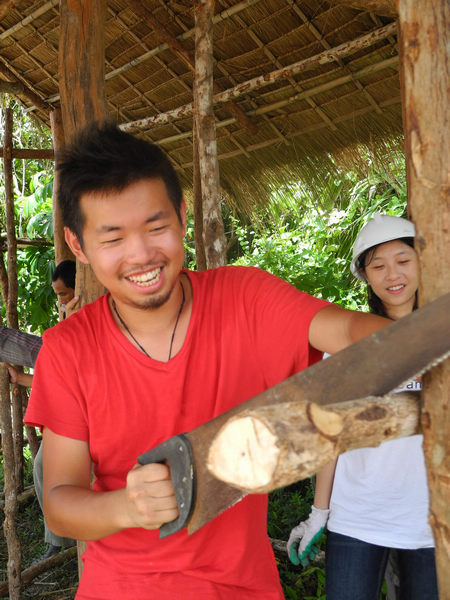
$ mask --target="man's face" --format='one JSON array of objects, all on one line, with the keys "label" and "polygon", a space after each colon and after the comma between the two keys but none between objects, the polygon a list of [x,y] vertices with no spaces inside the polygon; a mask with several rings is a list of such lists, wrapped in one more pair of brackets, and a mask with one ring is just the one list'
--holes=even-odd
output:
[{"label": "man's face", "polygon": [[73,299],[74,295],[74,289],[65,285],[64,281],[60,278],[59,278],[52,282],[52,287],[57,297],[59,305],[66,305],[69,301]]},{"label": "man's face", "polygon": [[80,206],[85,218],[82,249],[74,233],[66,229],[66,239],[79,260],[91,266],[98,279],[111,293],[118,306],[125,305],[141,308],[157,308],[167,301],[177,281],[184,260],[185,204],[182,205],[182,223],[180,223],[163,181],[159,179],[145,179],[134,183],[123,190],[104,193],[90,193],[82,196]]}]

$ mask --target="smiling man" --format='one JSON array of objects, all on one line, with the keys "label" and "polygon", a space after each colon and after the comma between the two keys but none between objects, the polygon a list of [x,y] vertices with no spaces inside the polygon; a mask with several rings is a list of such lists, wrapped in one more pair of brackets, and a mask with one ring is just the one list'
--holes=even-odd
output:
[{"label": "smiling man", "polygon": [[[168,157],[157,147],[123,132],[113,125],[93,125],[83,132],[59,160],[60,200],[67,242],[78,260],[90,265],[108,293],[44,334],[44,342],[38,361],[26,422],[43,427],[45,508],[48,522],[58,534],[88,541],[77,599],[218,599],[225,598],[281,600],[283,596],[273,554],[266,532],[267,496],[249,496],[189,537],[185,529],[160,541],[157,528],[177,517],[178,511],[168,467],[162,464],[138,466],[135,457],[175,435],[192,429],[307,367],[325,351],[333,353],[388,323],[383,318],[345,310],[301,292],[272,275],[253,268],[227,267],[201,272],[183,270],[186,209],[178,179]],[[91,464],[96,480],[91,490]]]}]

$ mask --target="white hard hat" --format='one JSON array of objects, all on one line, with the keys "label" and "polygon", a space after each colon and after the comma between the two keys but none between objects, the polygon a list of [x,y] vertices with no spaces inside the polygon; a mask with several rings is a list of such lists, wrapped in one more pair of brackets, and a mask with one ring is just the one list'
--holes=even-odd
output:
[{"label": "white hard hat", "polygon": [[401,217],[386,215],[382,215],[379,213],[375,213],[373,218],[361,229],[355,241],[353,248],[353,256],[350,267],[353,275],[359,279],[365,280],[358,268],[357,262],[362,253],[374,246],[396,239],[415,236],[415,228],[413,223]]}]

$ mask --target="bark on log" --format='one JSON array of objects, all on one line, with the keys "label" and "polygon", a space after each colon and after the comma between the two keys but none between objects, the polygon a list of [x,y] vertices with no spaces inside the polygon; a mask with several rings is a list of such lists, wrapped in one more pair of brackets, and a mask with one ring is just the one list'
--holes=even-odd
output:
[{"label": "bark on log", "polygon": [[211,269],[226,264],[226,243],[223,226],[219,193],[219,171],[217,155],[217,148],[212,100],[213,83],[212,60],[212,20],[214,13],[214,0],[198,0],[195,5],[196,40],[195,63],[196,67],[194,84],[196,112],[195,118],[198,137],[198,151],[201,181],[201,189],[203,213],[203,235],[207,266]]},{"label": "bark on log", "polygon": [[388,394],[381,398],[370,397],[328,406],[320,406],[305,400],[272,405],[246,411],[226,422],[218,432],[211,446],[208,458],[208,468],[214,476],[232,486],[250,493],[265,493],[311,476],[343,452],[360,447],[377,446],[384,441],[415,434],[419,432],[419,394],[412,393]]},{"label": "bark on log", "polygon": [[[104,27],[106,11],[106,0],[60,0],[60,32],[59,55],[60,91],[63,126],[65,141],[69,143],[77,131],[93,121],[103,121],[106,116],[106,100],[104,86]],[[90,267],[77,261],[76,294],[80,296],[80,307],[87,303],[91,302],[104,293],[104,289],[93,273]]]},{"label": "bark on log", "polygon": [[[449,85],[449,63],[446,45],[448,41],[449,15],[447,0],[424,0],[418,4],[415,0],[398,0],[400,68],[407,169],[409,210],[416,227],[416,244],[421,270],[419,293],[420,304],[425,304],[450,290],[450,187],[448,131],[449,125],[448,91]],[[450,598],[450,505],[448,500],[450,496],[450,412],[449,408],[450,362],[446,362],[424,376],[422,425],[424,436],[424,447],[430,491],[430,519],[435,539],[440,599],[446,600]]]}]

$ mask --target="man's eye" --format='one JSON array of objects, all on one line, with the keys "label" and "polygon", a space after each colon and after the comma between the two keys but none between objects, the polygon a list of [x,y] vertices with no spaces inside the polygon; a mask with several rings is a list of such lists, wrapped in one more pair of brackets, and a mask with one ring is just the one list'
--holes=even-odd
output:
[{"label": "man's eye", "polygon": [[110,244],[115,243],[121,240],[121,238],[113,238],[115,239],[105,240],[102,242],[105,244]]}]

